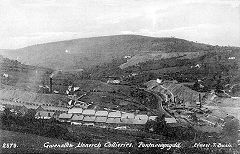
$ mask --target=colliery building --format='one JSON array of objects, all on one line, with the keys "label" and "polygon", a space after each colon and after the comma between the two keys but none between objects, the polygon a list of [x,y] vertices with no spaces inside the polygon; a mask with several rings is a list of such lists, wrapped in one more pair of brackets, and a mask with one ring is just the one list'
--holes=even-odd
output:
[{"label": "colliery building", "polygon": [[[24,91],[19,90],[15,90],[1,89],[0,92],[0,104],[6,108],[10,108],[24,115],[28,112],[29,109],[32,109],[36,111],[35,117],[38,119],[47,119],[54,118],[60,121],[66,122],[90,124],[91,125],[98,124],[102,124],[106,125],[111,124],[122,125],[120,124],[127,125],[143,125],[149,120],[155,120],[157,116],[151,116],[144,114],[128,113],[120,111],[98,110],[91,109],[87,109],[76,107],[69,109],[66,106],[70,100],[67,96],[63,96],[58,94],[42,94]],[[168,123],[174,123],[177,121],[171,120],[165,121]]]},{"label": "colliery building", "polygon": [[191,106],[195,107],[197,106],[196,102],[200,102],[202,101],[202,97],[206,94],[198,92],[191,89],[182,84],[174,82],[175,81],[166,81],[159,83],[155,80],[151,80],[146,83],[147,89],[155,92],[160,93],[165,96],[165,101],[168,102],[183,102],[187,105],[185,106]]},{"label": "colliery building", "polygon": [[[124,112],[116,111],[108,111],[104,110],[96,111],[92,109],[88,109],[76,108],[75,107],[73,108],[68,110],[68,113],[63,113],[59,115],[59,119],[60,121],[64,121],[82,123],[91,123],[102,124],[100,123],[109,124],[113,124],[122,125],[120,124],[127,125],[143,125],[149,120],[154,120],[158,117],[156,116],[150,116],[143,114],[128,113]],[[176,123],[176,120],[173,118],[166,118],[166,122],[169,123]]]}]

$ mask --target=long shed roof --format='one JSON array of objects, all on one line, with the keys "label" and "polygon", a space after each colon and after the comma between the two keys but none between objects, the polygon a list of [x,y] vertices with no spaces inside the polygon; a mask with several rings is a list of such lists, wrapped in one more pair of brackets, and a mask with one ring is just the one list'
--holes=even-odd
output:
[{"label": "long shed roof", "polygon": [[133,124],[142,125],[146,123],[147,121],[147,119],[140,119],[142,120],[138,119],[134,119],[133,122]]},{"label": "long shed roof", "polygon": [[107,123],[113,123],[118,124],[116,123],[121,123],[121,118],[108,118],[106,122]]},{"label": "long shed roof", "polygon": [[95,122],[104,123],[107,121],[107,117],[99,116],[97,116],[95,120]]},{"label": "long shed roof", "polygon": [[95,116],[108,116],[108,111],[96,111]]},{"label": "long shed roof", "polygon": [[133,114],[135,113],[123,113],[121,117],[122,119],[124,118],[128,119],[127,118],[133,119],[135,115]]},{"label": "long shed roof", "polygon": [[94,122],[96,117],[94,116],[84,116],[83,121],[88,122]]},{"label": "long shed roof", "polygon": [[74,114],[71,120],[76,121],[82,121],[84,117],[85,116],[81,115]]},{"label": "long shed roof", "polygon": [[75,114],[80,114],[84,111],[83,110],[82,108],[72,108],[68,110],[68,113]]},{"label": "long shed roof", "polygon": [[72,116],[72,114],[63,113],[59,115],[59,119],[70,119]]},{"label": "long shed roof", "polygon": [[176,119],[174,118],[165,118],[166,123],[177,123]]},{"label": "long shed roof", "polygon": [[36,113],[36,117],[43,118],[51,118],[54,114],[54,112],[43,111],[39,111]]},{"label": "long shed roof", "polygon": [[85,115],[95,115],[95,110],[91,109],[85,109],[87,110],[83,110],[82,114]]},{"label": "long shed roof", "polygon": [[108,115],[108,117],[112,117],[115,118],[119,117],[120,119],[121,115],[121,112],[115,111],[117,112],[110,112]]},{"label": "long shed roof", "polygon": [[134,120],[134,119],[131,118],[131,119],[122,118],[121,121],[123,124],[133,124]]},{"label": "long shed roof", "polygon": [[135,116],[135,119],[139,119],[140,120],[144,119],[148,119],[148,116],[147,115],[143,115],[139,114]]}]

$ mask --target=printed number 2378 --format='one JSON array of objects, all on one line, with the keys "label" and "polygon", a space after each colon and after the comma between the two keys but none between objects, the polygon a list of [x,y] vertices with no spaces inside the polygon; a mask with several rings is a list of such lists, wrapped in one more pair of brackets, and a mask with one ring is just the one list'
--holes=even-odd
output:
[{"label": "printed number 2378", "polygon": [[15,143],[3,143],[2,148],[10,149],[11,148],[16,148],[17,146],[17,144]]}]

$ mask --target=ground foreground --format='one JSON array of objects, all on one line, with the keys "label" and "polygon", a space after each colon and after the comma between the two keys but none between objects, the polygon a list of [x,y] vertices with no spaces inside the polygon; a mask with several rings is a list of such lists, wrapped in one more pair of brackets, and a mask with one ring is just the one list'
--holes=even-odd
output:
[{"label": "ground foreground", "polygon": [[[43,137],[31,134],[26,134],[17,132],[2,130],[0,130],[1,138],[0,145],[1,145],[0,149],[0,153],[110,153],[108,154],[115,153],[120,153],[120,152],[112,150],[100,148],[89,148],[75,147],[79,144],[77,143],[55,139],[51,138]],[[63,144],[67,145],[68,143],[74,145],[73,147],[62,147],[50,148],[49,144],[50,145],[57,144],[61,145]]]}]

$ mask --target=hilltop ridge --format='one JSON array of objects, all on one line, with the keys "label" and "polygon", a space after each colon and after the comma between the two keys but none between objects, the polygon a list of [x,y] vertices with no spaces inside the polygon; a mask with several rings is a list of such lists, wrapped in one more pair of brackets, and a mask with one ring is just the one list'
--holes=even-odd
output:
[{"label": "hilltop ridge", "polygon": [[161,38],[144,36],[136,35],[115,35],[113,36],[106,36],[87,38],[83,38],[63,41],[40,44],[30,46],[14,50],[1,50],[0,54],[11,59],[18,59],[20,62],[31,65],[36,65],[50,68],[55,69],[77,69],[86,68],[109,62],[113,59],[118,59],[122,58],[127,55],[131,56],[135,56],[143,51],[154,52],[158,51],[169,52],[192,52],[207,51],[211,51],[215,49],[215,47],[207,44],[203,44],[176,38]]}]

